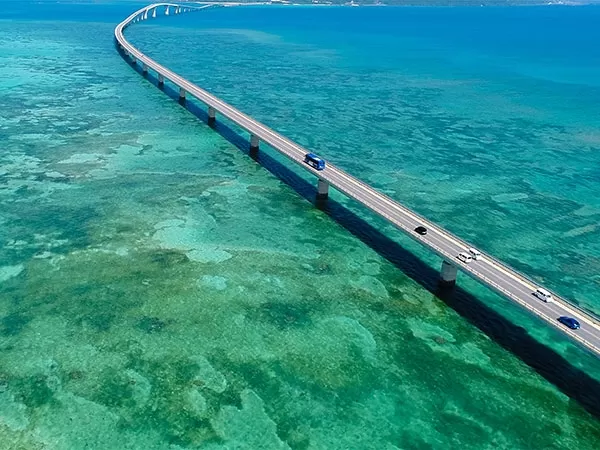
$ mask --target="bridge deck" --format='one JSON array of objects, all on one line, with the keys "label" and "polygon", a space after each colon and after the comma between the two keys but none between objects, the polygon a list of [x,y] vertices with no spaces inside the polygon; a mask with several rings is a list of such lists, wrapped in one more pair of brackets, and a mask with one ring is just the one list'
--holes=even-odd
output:
[{"label": "bridge deck", "polygon": [[[466,264],[456,259],[459,252],[467,252],[472,245],[459,238],[328,162],[325,170],[317,171],[303,162],[305,154],[310,151],[288,139],[148,57],[128,42],[124,37],[123,30],[136,19],[141,18],[145,11],[158,7],[175,6],[178,5],[161,3],[150,5],[135,12],[116,27],[115,36],[120,46],[134,58],[205,104],[215,109],[220,114],[238,125],[316,176],[384,218],[415,240],[436,253],[445,260],[458,267],[462,271],[507,298],[517,303],[600,356],[600,320],[566,300],[554,294],[554,303],[545,303],[532,295],[539,285],[491,256],[483,253],[481,258]],[[556,321],[559,316],[569,316],[577,318],[581,324],[580,330],[571,330]],[[414,228],[421,224],[429,230],[426,236],[415,234]],[[189,5],[182,4],[182,8],[191,9]]]}]

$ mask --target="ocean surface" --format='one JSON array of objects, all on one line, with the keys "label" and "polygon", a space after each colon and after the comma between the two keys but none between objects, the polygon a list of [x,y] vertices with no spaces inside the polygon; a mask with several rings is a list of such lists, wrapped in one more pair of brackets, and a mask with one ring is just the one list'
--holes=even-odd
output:
[{"label": "ocean surface", "polygon": [[[362,208],[333,191],[330,204],[319,210],[312,202],[315,180],[264,147],[256,161],[247,154],[245,136],[230,123],[207,127],[203,110],[191,100],[182,108],[170,86],[161,93],[151,75],[145,79],[121,58],[113,45],[113,27],[144,3],[114,2],[75,4],[7,2],[0,13],[0,449],[599,449],[600,437],[600,361],[522,310],[463,276],[453,296],[435,290],[440,260]],[[589,310],[600,311],[600,7],[474,8],[399,8],[241,7],[210,9],[193,14],[158,19],[128,28],[127,39],[151,57]]]}]

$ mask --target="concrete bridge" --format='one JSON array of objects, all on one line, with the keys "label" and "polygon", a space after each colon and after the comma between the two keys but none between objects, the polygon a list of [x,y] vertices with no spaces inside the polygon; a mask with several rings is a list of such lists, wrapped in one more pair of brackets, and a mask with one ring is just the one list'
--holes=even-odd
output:
[{"label": "concrete bridge", "polygon": [[[181,101],[189,94],[207,106],[208,122],[215,122],[217,114],[233,122],[249,133],[251,151],[258,152],[260,142],[265,143],[317,177],[317,196],[326,199],[330,186],[362,204],[391,223],[412,238],[442,258],[441,282],[448,285],[455,284],[458,269],[505,297],[515,302],[600,356],[600,318],[555,294],[552,302],[545,302],[532,295],[540,285],[484,252],[478,260],[466,263],[456,258],[460,252],[468,253],[473,246],[328,162],[324,170],[316,170],[303,161],[309,151],[170,70],[147,56],[128,42],[124,36],[124,30],[130,25],[162,15],[176,15],[218,6],[168,3],[157,3],[145,7],[133,13],[116,27],[115,34],[117,45],[132,64],[140,64],[143,72],[155,71],[159,86],[168,81],[178,89]],[[571,330],[557,321],[561,315],[577,318],[581,325],[579,330]],[[425,226],[428,231],[426,235],[417,234],[414,230],[418,226]]]}]

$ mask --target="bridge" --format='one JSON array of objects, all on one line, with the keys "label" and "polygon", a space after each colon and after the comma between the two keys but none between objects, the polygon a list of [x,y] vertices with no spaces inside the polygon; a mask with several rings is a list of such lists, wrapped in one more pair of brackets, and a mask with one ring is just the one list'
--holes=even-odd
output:
[{"label": "bridge", "polygon": [[[249,133],[250,151],[257,153],[261,142],[268,145],[314,175],[317,180],[317,198],[327,199],[330,186],[368,208],[391,223],[397,228],[442,258],[440,282],[447,285],[454,285],[459,270],[534,314],[600,357],[600,317],[553,293],[553,302],[544,302],[533,295],[539,284],[484,252],[477,260],[466,263],[458,259],[459,252],[468,253],[473,246],[363,182],[328,162],[324,170],[316,170],[303,161],[309,151],[165,67],[147,56],[126,40],[124,30],[130,25],[162,15],[174,15],[198,11],[218,5],[202,5],[167,3],[155,3],[140,9],[133,13],[115,28],[116,42],[125,58],[129,58],[133,65],[140,64],[144,75],[150,70],[155,71],[159,86],[164,86],[165,81],[172,83],[179,91],[180,100],[184,101],[187,95],[192,96],[207,106],[208,123],[214,123],[217,114],[231,121]],[[556,320],[561,316],[575,317],[582,326],[577,330],[569,329]],[[425,236],[414,232],[417,226],[424,226],[428,231]]]}]

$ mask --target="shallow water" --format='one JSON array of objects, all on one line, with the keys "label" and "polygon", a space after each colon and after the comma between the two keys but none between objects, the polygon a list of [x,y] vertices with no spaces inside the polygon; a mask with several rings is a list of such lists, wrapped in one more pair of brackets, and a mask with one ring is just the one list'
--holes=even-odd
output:
[{"label": "shallow water", "polygon": [[[598,362],[541,324],[469,280],[460,279],[463,290],[448,305],[429,291],[439,261],[351,203],[352,216],[334,204],[327,215],[297,193],[306,188],[268,148],[262,160],[269,171],[239,150],[230,134],[219,135],[128,67],[113,49],[112,28],[135,7],[111,4],[88,8],[62,5],[59,10],[28,10],[0,23],[0,112],[0,242],[0,442],[8,448],[146,448],[329,448],[597,448],[600,423],[576,401],[578,386],[594,386],[577,369],[600,379]],[[475,72],[454,54],[457,70],[449,73],[445,49],[403,27],[346,30],[356,9],[223,9],[132,27],[127,35],[146,52],[301,143],[319,151],[342,166],[513,264],[593,308],[598,303],[592,266],[599,256],[595,234],[597,180],[584,177],[594,166],[596,87],[578,72],[569,85],[544,101],[549,88],[536,78],[539,98],[516,76]],[[492,312],[501,311],[540,340],[555,340],[554,351],[573,360],[575,370],[545,358],[540,348]],[[444,12],[404,9],[426,23]],[[563,220],[536,222],[532,208],[539,214],[561,211]],[[373,38],[382,44],[394,58],[373,57]],[[431,48],[428,58],[420,53],[405,64],[415,48]],[[566,105],[576,101],[578,117],[569,119]],[[384,8],[365,12],[384,23]],[[472,97],[495,107],[472,109]],[[582,179],[575,190],[566,188],[573,179]]]}]

